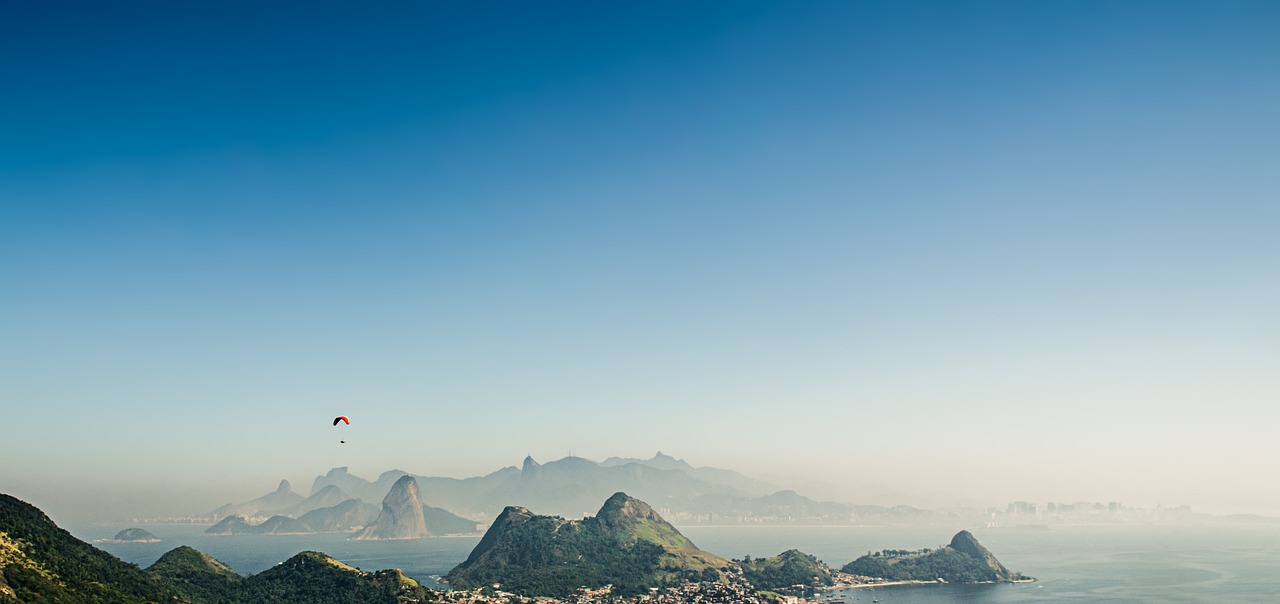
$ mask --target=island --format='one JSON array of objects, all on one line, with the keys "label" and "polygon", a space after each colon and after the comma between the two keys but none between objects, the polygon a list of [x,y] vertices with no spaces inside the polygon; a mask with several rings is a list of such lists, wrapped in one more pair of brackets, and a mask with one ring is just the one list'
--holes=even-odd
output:
[{"label": "island", "polygon": [[967,530],[962,530],[955,535],[949,544],[934,549],[908,550],[885,550],[862,556],[840,568],[846,587],[891,583],[985,583],[1029,581],[1034,579],[1009,570]]},{"label": "island", "polygon": [[138,528],[128,528],[118,532],[109,542],[122,543],[130,542],[151,543],[159,542],[160,540],[156,535],[144,529]]}]

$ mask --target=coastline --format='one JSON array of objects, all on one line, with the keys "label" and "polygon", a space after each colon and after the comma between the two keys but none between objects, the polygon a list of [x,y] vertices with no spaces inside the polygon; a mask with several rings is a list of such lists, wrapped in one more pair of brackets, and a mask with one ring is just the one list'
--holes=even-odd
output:
[{"label": "coastline", "polygon": [[877,582],[842,584],[838,584],[834,586],[818,588],[817,591],[836,591],[850,589],[862,589],[879,587],[902,586],[956,585],[992,585],[1010,583],[1031,583],[1036,582],[1035,578],[1020,579],[1005,581],[984,581],[964,583],[952,583],[940,580],[908,580]]}]

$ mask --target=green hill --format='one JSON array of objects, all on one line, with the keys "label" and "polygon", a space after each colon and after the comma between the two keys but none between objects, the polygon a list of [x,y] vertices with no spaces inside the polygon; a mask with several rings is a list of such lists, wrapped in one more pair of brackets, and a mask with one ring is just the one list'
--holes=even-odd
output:
[{"label": "green hill", "polygon": [[38,509],[12,497],[0,494],[0,604],[139,604],[150,603],[195,604],[399,604],[435,602],[441,597],[397,570],[362,572],[317,552],[303,552],[262,573],[244,578],[212,557],[186,546],[170,550],[145,571],[81,541],[60,528]]},{"label": "green hill", "polygon": [[230,604],[236,601],[233,598],[235,588],[243,581],[242,577],[226,565],[206,554],[187,546],[181,546],[166,553],[145,570],[172,586],[192,601],[207,604]]},{"label": "green hill", "polygon": [[438,600],[438,594],[428,590],[398,570],[385,570],[367,573],[344,564],[321,553],[308,551],[299,554],[272,568],[244,580],[235,591],[235,602],[245,604],[305,603],[310,604],[348,604],[428,602]]},{"label": "green hill", "polygon": [[37,508],[10,496],[0,494],[0,602],[36,602],[53,604],[132,603],[181,601],[176,591],[134,565],[128,564],[78,539],[59,527]]},{"label": "green hill", "polygon": [[577,521],[570,521],[560,517],[535,515],[525,508],[509,507],[502,512],[467,559],[445,577],[451,584],[460,588],[472,588],[498,583],[503,590],[534,596],[564,596],[582,586],[594,588],[612,584],[617,594],[635,594],[647,589],[686,580],[721,580],[729,562],[699,549],[647,505],[622,493],[617,493],[607,500],[596,516]]},{"label": "green hill", "polygon": [[742,569],[744,577],[757,589],[773,590],[797,585],[814,586],[832,586],[834,582],[831,568],[813,556],[792,548],[774,557],[753,559],[749,557],[737,561]]},{"label": "green hill", "polygon": [[1005,582],[1020,578],[1019,574],[1010,572],[984,547],[967,531],[959,531],[948,545],[937,548],[914,551],[888,550],[862,556],[846,565],[840,570],[850,574],[899,581],[932,581],[940,579],[953,583]]}]

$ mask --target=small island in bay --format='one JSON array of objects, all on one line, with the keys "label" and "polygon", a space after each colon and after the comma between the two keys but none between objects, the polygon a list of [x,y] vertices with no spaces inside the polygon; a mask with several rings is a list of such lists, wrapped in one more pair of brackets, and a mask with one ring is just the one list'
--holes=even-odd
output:
[{"label": "small island in bay", "polygon": [[962,530],[954,536],[949,544],[935,549],[908,550],[885,550],[861,556],[841,568],[843,588],[878,584],[987,583],[1033,581],[1034,579],[1009,570],[967,530]]},{"label": "small island in bay", "polygon": [[109,542],[123,543],[130,542],[151,543],[160,542],[160,539],[152,533],[144,529],[138,528],[128,528],[118,532]]}]

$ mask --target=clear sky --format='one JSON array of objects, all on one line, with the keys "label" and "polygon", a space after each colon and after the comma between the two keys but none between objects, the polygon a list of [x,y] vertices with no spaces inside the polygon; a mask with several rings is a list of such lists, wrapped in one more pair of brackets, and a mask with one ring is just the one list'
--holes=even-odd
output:
[{"label": "clear sky", "polygon": [[[194,508],[260,495],[286,477],[305,493],[313,476],[340,464],[370,478],[391,467],[428,475],[470,476],[534,458],[672,455],[750,474],[824,481],[853,501],[874,482],[922,501],[1097,500],[1194,505],[1215,511],[1280,509],[1275,473],[1280,443],[1280,4],[1272,2],[412,2],[374,3],[6,3],[0,10],[0,404],[5,412],[0,489],[58,510],[93,496],[123,506],[156,489],[181,487]],[[351,427],[328,425],[338,412],[351,416]]]}]

